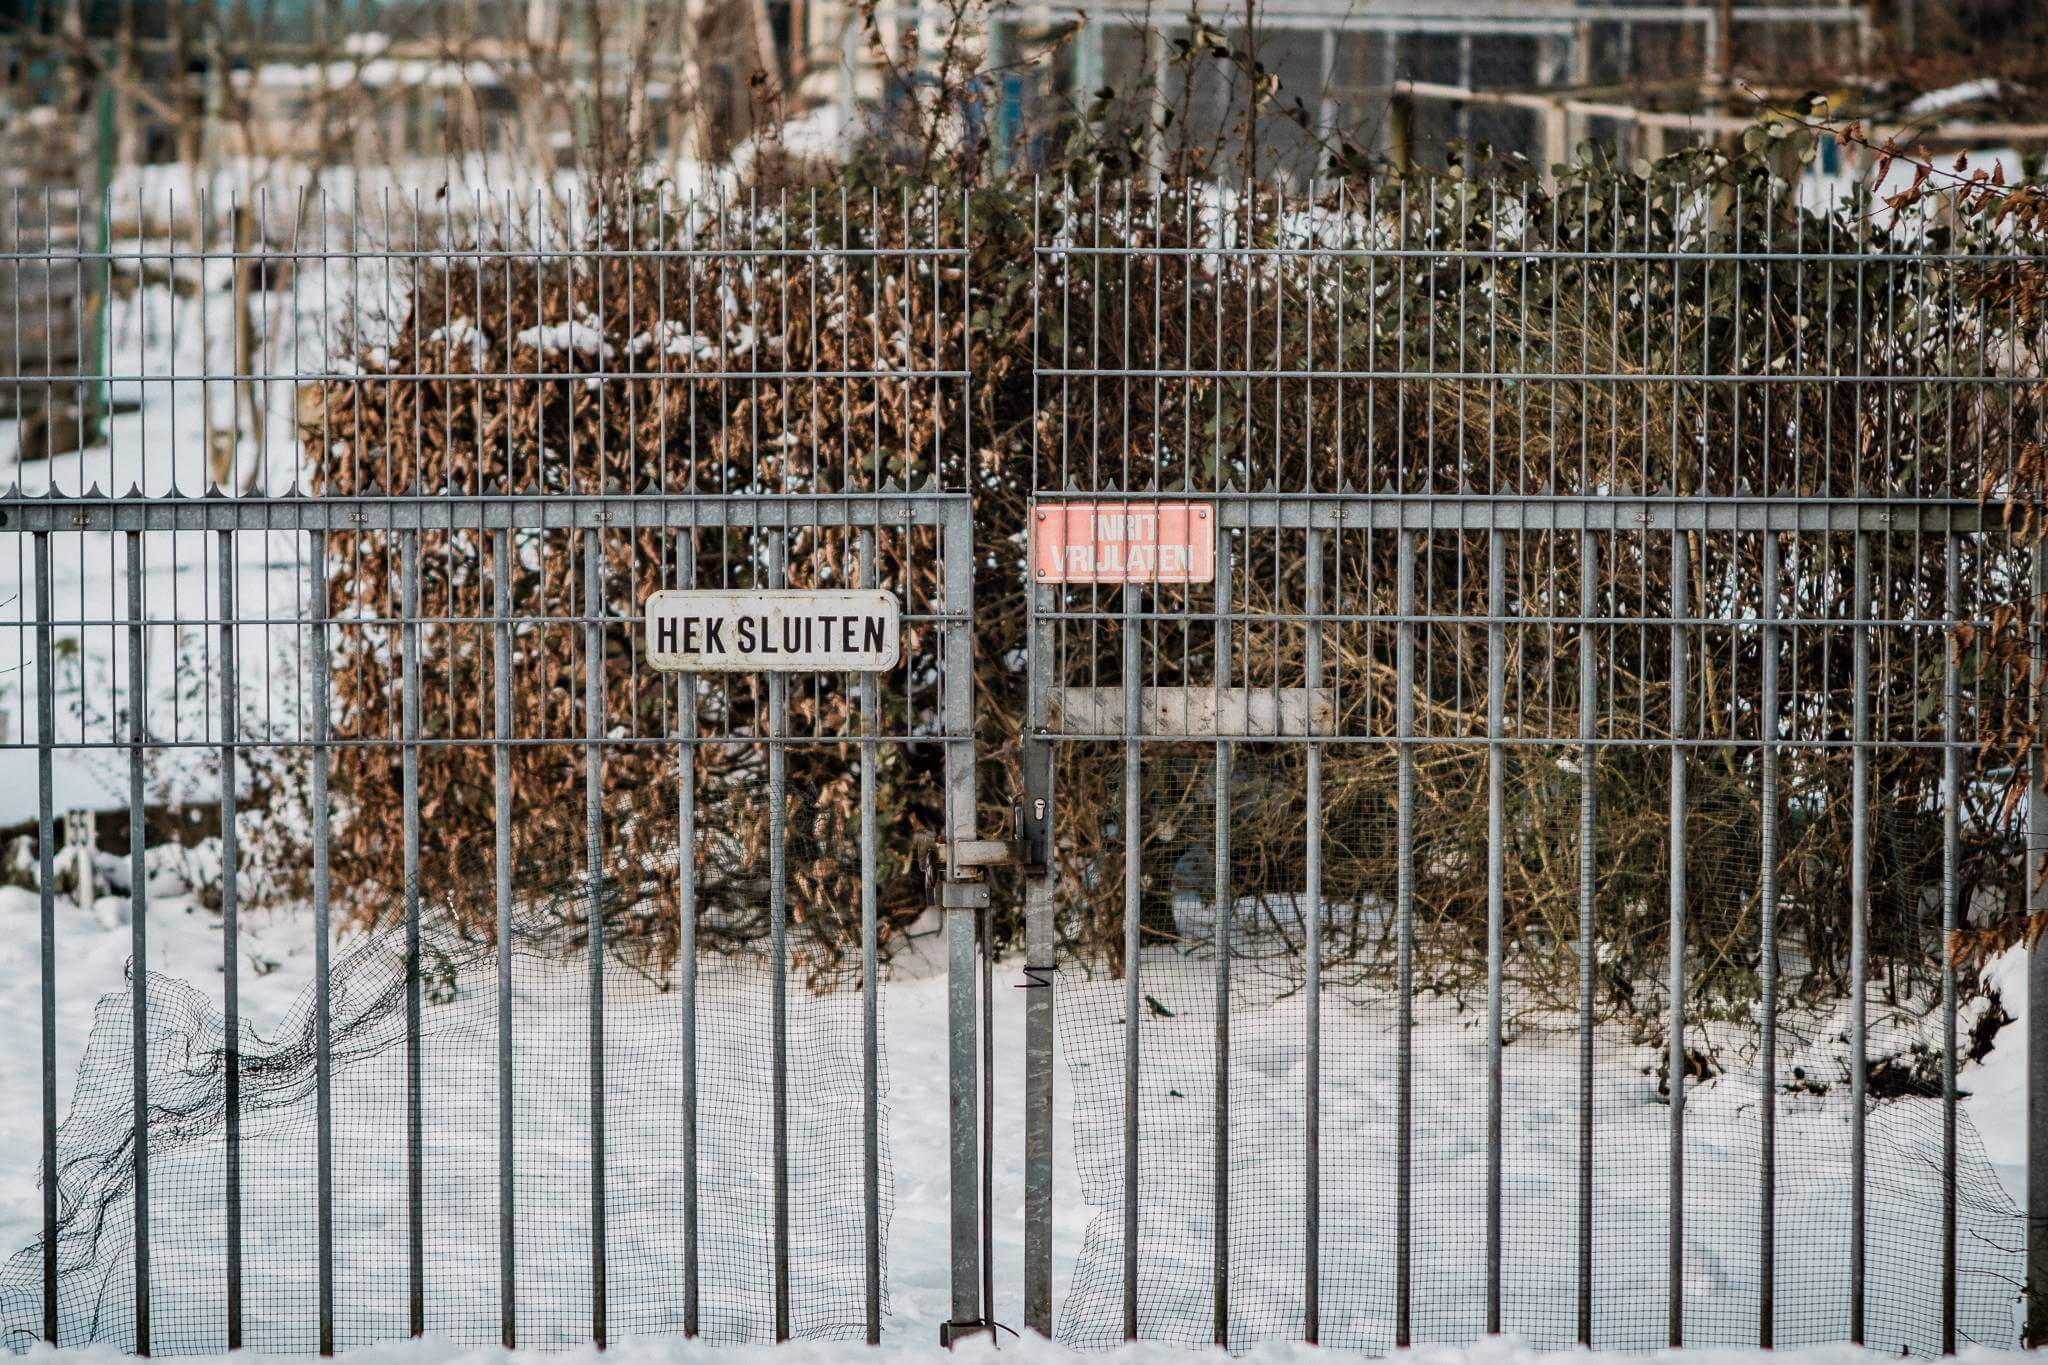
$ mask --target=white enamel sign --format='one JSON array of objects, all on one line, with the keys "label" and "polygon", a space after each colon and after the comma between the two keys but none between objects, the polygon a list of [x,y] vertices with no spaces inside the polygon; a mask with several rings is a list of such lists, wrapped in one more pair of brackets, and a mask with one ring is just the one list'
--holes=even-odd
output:
[{"label": "white enamel sign", "polygon": [[883,590],[669,590],[654,592],[645,603],[646,645],[650,666],[661,671],[742,672],[860,672],[893,670],[900,657],[901,610],[895,595]]}]

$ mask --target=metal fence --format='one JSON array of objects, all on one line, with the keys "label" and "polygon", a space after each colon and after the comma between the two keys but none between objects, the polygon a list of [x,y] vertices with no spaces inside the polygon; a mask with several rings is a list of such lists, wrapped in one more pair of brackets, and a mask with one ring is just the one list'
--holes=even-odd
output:
[{"label": "metal fence", "polygon": [[[1929,1353],[2015,1338],[2025,1233],[1961,1107],[1958,1069],[2000,1039],[1997,1000],[1962,963],[2030,904],[2023,857],[2042,804],[2012,800],[2030,730],[2040,258],[2007,227],[1959,215],[1596,178],[1555,192],[1418,180],[1309,196],[1192,188],[973,195],[808,191],[763,201],[417,199],[343,217],[317,198],[162,209],[106,225],[107,251],[0,255],[16,284],[105,342],[100,375],[9,373],[20,482],[0,502],[16,604],[5,748],[36,763],[33,841],[41,952],[41,1235],[0,1274],[8,1340],[323,1350],[422,1331],[532,1346],[670,1330],[722,1340],[881,1334],[891,1188],[877,986],[890,925],[931,905],[943,912],[948,979],[950,1335],[988,1321],[989,865],[1025,865],[1025,1323],[1071,1342],[1296,1338],[1377,1349],[1498,1332],[1605,1346],[1853,1340]],[[656,588],[886,587],[903,604],[903,660],[888,674],[669,675],[650,668],[642,605]],[[219,898],[219,994],[153,968],[147,906],[173,816],[218,807],[218,868],[181,867]],[[1091,507],[1208,527],[1214,562],[1070,576],[1040,569],[1045,529]],[[128,900],[129,988],[72,1034],[64,901],[105,881]],[[311,905],[307,993],[264,1035],[244,999],[251,900]],[[1054,1321],[1054,1064],[1064,1054],[1088,1235]],[[1014,840],[977,839],[977,713],[1023,781]],[[124,860],[57,845],[57,824],[105,776],[124,794]],[[1026,634],[987,601],[1016,591]]]},{"label": "metal fence", "polygon": [[1988,1006],[1951,951],[2024,907],[2024,835],[2006,800],[2025,660],[1998,652],[2038,580],[2001,502],[2030,503],[2020,465],[2040,432],[2038,323],[2012,290],[2041,260],[1944,212],[1853,200],[1801,204],[1758,185],[1695,192],[1598,177],[1548,193],[1438,181],[1304,194],[1048,193],[1038,202],[1034,281],[1036,524],[1102,513],[1215,516],[1214,580],[1137,556],[1107,584],[1034,561],[1027,780],[1050,801],[1053,866],[1029,891],[1029,961],[1062,968],[1030,1011],[1026,1320],[1052,1331],[1052,1071],[1056,1046],[1072,1066],[1080,1199],[1098,1207],[1057,1332],[1076,1345],[1143,1337],[1237,1345],[1275,1336],[1378,1350],[1512,1329],[1542,1344],[1635,1347],[1842,1340],[1934,1353],[1965,1339],[2014,1343],[2024,1227],[1957,1104],[1958,1041]]},{"label": "metal fence", "polygon": [[[5,375],[9,395],[87,429],[83,439],[24,454],[4,504],[17,665],[36,693],[9,703],[5,741],[33,798],[41,941],[42,1229],[0,1278],[8,1341],[113,1342],[145,1353],[246,1346],[315,1351],[423,1331],[530,1346],[667,1330],[727,1340],[881,1332],[890,1192],[877,986],[879,924],[924,900],[907,802],[952,837],[973,832],[964,348],[937,330],[966,286],[960,201],[837,194],[795,202],[413,200],[345,218],[321,200],[160,206],[108,225],[109,251],[6,265],[45,293],[11,320],[110,301],[103,373]],[[675,675],[650,670],[640,615],[656,588],[883,586],[903,606],[902,662],[886,674]],[[127,868],[86,866],[77,882],[127,894],[133,966],[121,1013],[104,1004],[80,1061],[63,1006],[73,935],[54,828],[102,768],[125,771]],[[177,981],[147,940],[152,864],[168,813],[218,803],[219,989]],[[308,993],[255,1032],[245,899],[311,905]],[[973,920],[951,939],[959,989],[972,991]],[[955,1065],[973,1067],[973,1013],[961,1008]]]}]

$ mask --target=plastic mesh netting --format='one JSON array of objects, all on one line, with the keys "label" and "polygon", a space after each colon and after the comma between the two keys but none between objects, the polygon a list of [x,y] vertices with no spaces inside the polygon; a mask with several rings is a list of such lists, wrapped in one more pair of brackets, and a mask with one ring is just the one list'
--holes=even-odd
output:
[{"label": "plastic mesh netting", "polygon": [[[1214,747],[1147,745],[1139,1086],[1139,1335],[1192,1344],[1213,1340],[1217,966]],[[1577,883],[1577,749],[1507,748],[1502,780],[1514,794],[1503,853],[1508,932],[1503,940],[1502,1327],[1541,1347],[1568,1347],[1578,1336],[1580,1146],[1579,904],[1533,903],[1529,886]],[[1415,816],[1412,1335],[1416,1342],[1466,1343],[1486,1331],[1487,1009],[1484,749],[1432,746],[1417,751],[1425,770]],[[1668,750],[1602,751],[1598,791],[1615,808],[1661,817],[1600,826],[1592,1038],[1592,1341],[1605,1349],[1658,1349],[1667,1337],[1670,1121],[1667,851],[1614,846],[1661,822],[1669,803]],[[1373,762],[1357,750],[1326,750],[1322,977],[1320,1341],[1379,1352],[1395,1346],[1397,994],[1395,785],[1362,798],[1343,765]],[[1762,958],[1753,806],[1700,779],[1688,807],[1688,1083],[1684,1151],[1684,1334],[1688,1345],[1753,1345],[1759,1339],[1760,1006],[1756,976]],[[1228,1338],[1233,1348],[1304,1333],[1306,970],[1301,848],[1234,847],[1229,985]],[[1867,1341],[1875,1349],[1933,1355],[1940,1349],[1943,1179],[1937,912],[1924,881],[1930,852],[1901,846],[1875,793],[1869,990]],[[1848,1339],[1851,1101],[1847,1082],[1849,1005],[1841,944],[1786,933],[1778,941],[1775,1336],[1778,1346]],[[1096,1208],[1058,1325],[1065,1342],[1103,1348],[1123,1340],[1124,982],[1113,963],[1060,976],[1060,1042],[1072,1074],[1079,1197]],[[1958,1114],[1958,1338],[2015,1347],[2023,1227],[1965,1114]],[[1262,821],[1261,802],[1301,808],[1304,781],[1299,748],[1239,746],[1231,806],[1239,826]],[[1121,865],[1070,886],[1068,912],[1121,913]],[[1821,893],[1798,862],[1796,794],[1781,833],[1781,897]],[[1996,1004],[1967,979],[1963,1036]]]},{"label": "plastic mesh netting", "polygon": [[[426,1331],[459,1342],[499,1341],[498,1018],[509,1003],[512,1023],[516,1298],[521,1346],[587,1343],[592,1328],[589,885],[580,858],[520,859],[510,1002],[499,998],[495,943],[456,928],[457,918],[431,898],[421,908],[421,1111]],[[735,790],[699,810],[700,941],[722,945],[700,955],[696,1005],[701,1336],[716,1343],[772,1338],[773,1188],[768,855],[757,821],[766,793]],[[788,1107],[791,1331],[798,1337],[857,1337],[864,1327],[861,994],[858,958],[806,936],[807,896],[837,879],[815,874],[826,860],[858,867],[858,845],[840,847],[795,797],[788,802]],[[394,911],[373,930],[339,939],[332,958],[333,1246],[337,1347],[403,1337],[409,1332],[407,962],[404,916]],[[684,998],[676,966],[607,952],[603,1035],[608,1335],[615,1337],[684,1331]],[[219,992],[153,973],[149,979],[151,1346],[154,1353],[217,1351],[226,1346],[225,1047]],[[265,1351],[313,1351],[317,1346],[315,1002],[310,989],[275,1030],[241,1037],[244,1344]],[[134,1344],[130,999],[124,993],[102,999],[59,1137],[61,1344]],[[0,1273],[0,1330],[19,1349],[42,1334],[41,1243],[20,1250]],[[608,898],[605,923],[678,910],[674,902],[624,904]],[[892,1183],[884,1108],[879,1176],[885,1256]],[[463,894],[489,900],[492,872],[486,858]]]}]

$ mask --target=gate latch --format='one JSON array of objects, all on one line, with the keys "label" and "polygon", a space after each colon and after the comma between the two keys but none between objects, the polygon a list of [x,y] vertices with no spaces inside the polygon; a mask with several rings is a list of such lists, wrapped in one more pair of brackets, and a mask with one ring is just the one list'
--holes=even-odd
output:
[{"label": "gate latch", "polygon": [[[1043,876],[1048,869],[1042,819],[1036,822],[1029,819],[1024,805],[1020,803],[1012,806],[1012,837],[1004,840],[959,840],[952,845],[953,868],[973,874],[975,870],[997,867],[1016,867],[1029,876]],[[1039,837],[1031,837],[1034,824],[1040,829]]]}]

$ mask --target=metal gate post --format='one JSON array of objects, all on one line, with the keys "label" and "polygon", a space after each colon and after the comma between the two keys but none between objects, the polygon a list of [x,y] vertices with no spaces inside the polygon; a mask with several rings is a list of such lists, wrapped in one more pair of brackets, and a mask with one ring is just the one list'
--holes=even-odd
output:
[{"label": "metal gate post", "polygon": [[1054,589],[1034,583],[1027,641],[1029,696],[1023,759],[1024,799],[1023,830],[1029,859],[1037,864],[1037,874],[1025,877],[1026,982],[1025,1097],[1024,1317],[1025,1327],[1048,1337],[1052,1334],[1052,1216],[1056,975],[1054,919],[1055,870],[1052,849],[1053,786],[1047,690],[1052,679],[1051,642],[1040,633],[1040,623],[1053,609]]},{"label": "metal gate post", "polygon": [[963,499],[948,504],[942,528],[943,612],[941,664],[945,746],[945,840],[941,905],[946,924],[948,971],[948,1107],[950,1199],[950,1320],[941,1327],[942,1345],[989,1328],[982,1298],[982,1251],[978,1174],[977,921],[988,905],[988,891],[977,870],[958,866],[957,845],[974,838],[976,802],[972,701],[972,505]]}]

